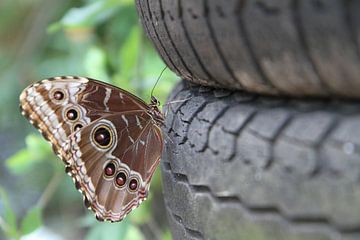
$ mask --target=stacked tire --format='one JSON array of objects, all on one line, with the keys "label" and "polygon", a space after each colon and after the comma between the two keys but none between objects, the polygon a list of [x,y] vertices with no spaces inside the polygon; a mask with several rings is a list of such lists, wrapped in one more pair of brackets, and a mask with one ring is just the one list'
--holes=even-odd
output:
[{"label": "stacked tire", "polygon": [[168,136],[162,162],[165,202],[174,239],[309,240],[360,239],[360,26],[360,1],[351,0],[225,0],[137,0],[137,7],[144,29],[168,67],[183,79],[172,92],[169,98],[164,134]]}]

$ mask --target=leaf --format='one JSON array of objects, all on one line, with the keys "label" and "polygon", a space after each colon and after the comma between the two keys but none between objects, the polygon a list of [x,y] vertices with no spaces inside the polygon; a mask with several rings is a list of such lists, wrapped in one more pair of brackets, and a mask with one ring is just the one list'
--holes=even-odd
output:
[{"label": "leaf", "polygon": [[38,134],[31,134],[27,136],[25,141],[26,143],[27,148],[32,156],[33,157],[39,160],[43,160],[47,159],[49,155],[52,155],[52,150],[50,144],[46,141],[44,141],[43,137]]},{"label": "leaf", "polygon": [[108,69],[112,72],[116,72],[118,74],[121,67],[120,63],[121,61],[120,54],[121,54],[120,50],[121,48],[128,38],[131,31],[134,27],[140,28],[137,12],[133,2],[127,6],[121,7],[115,16],[102,27],[103,34],[101,34],[103,40],[101,44],[102,48],[106,49]]},{"label": "leaf", "polygon": [[110,224],[106,222],[97,222],[93,225],[85,238],[85,240],[108,240],[111,235],[111,239],[115,239],[119,240],[123,239],[125,240],[124,236],[125,236],[127,232],[129,227],[129,223],[128,219],[124,219],[120,224]]},{"label": "leaf", "polygon": [[104,52],[101,48],[94,46],[89,49],[87,53],[84,61],[85,69],[87,73],[87,75],[91,76],[96,79],[101,79],[102,81],[109,82],[109,76],[107,75],[106,68],[106,56]]},{"label": "leaf", "polygon": [[172,240],[172,236],[170,230],[169,229],[165,229],[167,230],[163,233],[162,240]]},{"label": "leaf", "polygon": [[33,134],[29,134],[25,140],[26,144],[26,148],[20,150],[12,156],[5,161],[6,166],[10,169],[11,172],[15,174],[19,174],[27,171],[30,167],[34,165],[35,163],[54,158],[52,152],[50,145],[40,136]]},{"label": "leaf", "polygon": [[[79,8],[73,8],[68,11],[63,17],[60,21],[53,24],[48,28],[48,32],[53,33],[63,28],[67,29],[82,28],[91,28],[98,24],[107,20],[116,13],[117,7],[121,6],[122,1],[116,0],[100,0],[91,3],[83,7]],[[126,6],[129,3],[124,2]]]},{"label": "leaf", "polygon": [[23,219],[22,218],[21,227],[21,233],[24,235],[28,234],[34,231],[42,225],[42,209],[38,207],[32,207],[27,213]]},{"label": "leaf", "polygon": [[30,154],[28,150],[27,149],[23,149],[21,150],[20,150],[12,156],[5,161],[6,166],[7,166],[12,173],[17,174],[21,173],[27,170],[30,164],[31,166],[31,161],[29,161],[29,156]]},{"label": "leaf", "polygon": [[4,230],[8,236],[13,237],[15,238],[18,234],[17,233],[17,228],[16,217],[15,213],[11,207],[9,203],[8,196],[5,190],[1,187],[0,188],[0,203],[2,203],[4,211],[4,215],[3,217],[5,221],[6,227]]},{"label": "leaf", "polygon": [[152,202],[152,195],[149,195],[148,199],[141,204],[138,208],[134,209],[128,217],[129,217],[132,223],[141,224],[143,224],[151,220],[151,216],[152,212],[151,210]]},{"label": "leaf", "polygon": [[139,51],[140,37],[140,32],[138,27],[134,26],[130,32],[129,36],[128,37],[122,46],[120,50],[121,68],[121,74],[122,78],[127,80],[131,80],[132,77],[134,77],[134,73],[138,58]]},{"label": "leaf", "polygon": [[130,225],[128,229],[127,233],[123,239],[126,240],[145,240],[145,237],[144,236],[138,227],[134,225]]},{"label": "leaf", "polygon": [[161,192],[162,190],[162,181],[160,167],[158,167],[155,171],[153,177],[152,176],[151,192],[153,193],[157,192]]},{"label": "leaf", "polygon": [[[155,50],[148,45],[145,49],[147,50],[142,54],[143,60],[143,74],[144,78],[141,79],[141,83],[148,92],[150,92],[155,83],[164,67],[166,66]],[[167,95],[171,90],[178,78],[173,72],[168,69],[164,73],[154,91],[154,94],[160,102],[165,102]]]},{"label": "leaf", "polygon": [[91,4],[81,8],[73,8],[68,11],[63,17],[60,21],[53,24],[47,29],[51,33],[55,32],[61,29],[62,28],[81,28],[90,27],[95,24],[96,20],[96,15],[101,12],[102,8],[103,8],[104,2],[95,2]]}]

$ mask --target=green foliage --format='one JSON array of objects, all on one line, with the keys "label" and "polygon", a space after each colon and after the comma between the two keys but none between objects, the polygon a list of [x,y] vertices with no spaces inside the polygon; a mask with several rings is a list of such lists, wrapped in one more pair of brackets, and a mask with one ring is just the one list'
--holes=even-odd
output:
[{"label": "green foliage", "polygon": [[11,157],[7,159],[5,163],[10,170],[15,174],[19,174],[23,172],[28,171],[35,163],[43,161],[54,158],[53,153],[50,146],[43,138],[38,135],[30,134],[25,138],[26,148],[20,150],[15,154]]},{"label": "green foliage", "polygon": [[92,27],[97,24],[104,22],[110,18],[116,11],[118,7],[132,4],[132,1],[116,0],[103,0],[101,1],[95,1],[84,6],[80,8],[71,8],[63,17],[58,23],[52,24],[49,28],[49,33],[54,32],[59,30],[63,28],[69,29],[76,28],[83,28]]},{"label": "green foliage", "polygon": [[[29,126],[19,114],[8,111],[8,103],[14,106],[18,105],[18,96],[22,88],[38,79],[61,75],[82,75],[108,82],[132,92],[147,101],[151,90],[165,65],[145,36],[139,22],[133,0],[89,0],[62,2],[56,10],[57,19],[47,25],[47,29],[33,26],[30,31],[16,33],[14,29],[25,29],[20,21],[30,21],[22,24],[28,27],[40,23],[30,17],[44,13],[44,11],[36,11],[43,2],[39,0],[25,1],[17,1],[5,0],[0,7],[0,44],[2,35],[7,36],[2,30],[12,26],[11,31],[13,38],[20,38],[24,45],[17,55],[10,51],[16,47],[0,47],[0,112],[5,114],[0,114],[0,133],[8,131],[9,127],[23,134],[24,139],[19,139],[24,146],[3,162],[15,182],[20,184],[14,186],[4,186],[7,190],[0,188],[0,227],[4,235],[10,239],[19,239],[24,235],[28,234],[43,226],[69,224],[65,234],[75,234],[82,231],[85,239],[118,239],[142,240],[147,238],[141,230],[143,226],[154,224],[153,209],[156,204],[154,195],[161,193],[161,179],[159,171],[155,173],[148,199],[135,210],[122,222],[113,224],[97,222],[92,214],[82,208],[81,197],[74,189],[71,180],[57,177],[64,175],[63,165],[51,150],[51,146],[33,129],[29,132],[25,126]],[[165,102],[166,96],[177,80],[176,76],[167,69],[155,89],[154,94],[161,102]],[[38,189],[42,189],[41,197],[37,195],[37,200],[30,199],[31,204],[25,206],[26,210],[19,213],[19,201],[9,202],[9,196],[15,195],[18,186],[23,185],[26,192],[20,194],[27,202],[28,195]],[[155,235],[164,240],[171,240],[171,235],[167,226],[157,226]],[[1,6],[8,6],[9,12],[2,10]],[[33,11],[28,18],[23,17],[29,11]],[[47,31],[47,35],[40,35]],[[15,14],[10,14],[12,10]]]},{"label": "green foliage", "polygon": [[21,223],[21,233],[24,235],[28,234],[32,232],[38,228],[42,225],[42,209],[36,206],[31,208],[30,208],[27,213],[23,219]]},{"label": "green foliage", "polygon": [[128,217],[131,221],[133,223],[138,225],[145,224],[150,221],[151,221],[151,214],[152,198],[152,194],[151,194],[146,201],[145,201],[137,208],[131,212]]},{"label": "green foliage", "polygon": [[140,49],[139,47],[141,39],[141,33],[138,27],[133,27],[130,32],[126,40],[122,45],[121,49],[119,51],[119,56],[121,68],[120,76],[119,77],[121,81],[125,81],[133,76],[134,76],[138,61]]},{"label": "green foliage", "polygon": [[18,228],[16,215],[10,205],[9,200],[7,194],[4,189],[0,187],[0,199],[2,203],[3,209],[4,207],[4,212],[3,216],[0,216],[0,226],[3,231],[8,238],[16,239],[20,239],[20,235],[21,236],[31,233],[42,225],[42,209],[35,206],[29,209],[27,213],[20,223],[20,228]]},{"label": "green foliage", "polygon": [[124,238],[123,238],[127,233],[129,227],[129,223],[126,219],[120,224],[110,224],[105,222],[103,223],[99,223],[93,224],[85,239],[86,240],[107,240],[111,235],[111,238],[116,239],[126,239]]},{"label": "green foliage", "polygon": [[171,240],[172,238],[171,232],[168,230],[163,234],[162,240]]},{"label": "green foliage", "polygon": [[84,63],[85,70],[91,78],[100,79],[106,82],[110,82],[110,80],[108,74],[106,70],[106,53],[100,48],[96,46],[93,46],[87,51]]},{"label": "green foliage", "polygon": [[18,238],[17,225],[16,220],[16,216],[14,212],[9,203],[8,195],[7,194],[5,190],[1,187],[0,188],[0,198],[4,212],[0,220],[0,225],[2,229],[8,237],[14,238]]},{"label": "green foliage", "polygon": [[127,232],[124,238],[125,239],[139,240],[143,240],[147,239],[145,237],[139,229],[140,228],[135,227],[135,225],[130,225],[128,228]]}]

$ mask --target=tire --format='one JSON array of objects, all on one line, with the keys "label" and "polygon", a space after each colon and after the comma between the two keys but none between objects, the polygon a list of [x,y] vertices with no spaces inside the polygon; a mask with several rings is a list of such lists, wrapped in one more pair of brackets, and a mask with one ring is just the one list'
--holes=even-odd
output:
[{"label": "tire", "polygon": [[170,95],[166,119],[164,132],[166,141],[162,162],[165,203],[174,240],[194,239],[229,240],[351,240],[360,239],[360,111],[358,102],[314,100],[296,100],[283,98],[263,97],[241,92],[233,92],[194,86],[183,80]]},{"label": "tire", "polygon": [[291,1],[271,0],[229,0],[225,1],[213,0],[136,0],[138,12],[146,33],[169,68],[183,78],[198,84],[233,89],[243,89],[251,92],[277,95],[306,96],[360,98],[360,10],[360,1],[326,0],[295,0]]}]

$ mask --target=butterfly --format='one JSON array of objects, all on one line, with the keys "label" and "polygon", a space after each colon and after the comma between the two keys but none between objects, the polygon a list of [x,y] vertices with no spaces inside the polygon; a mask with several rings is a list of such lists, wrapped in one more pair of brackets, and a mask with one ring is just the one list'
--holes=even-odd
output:
[{"label": "butterfly", "polygon": [[146,104],[143,100],[124,90],[93,79],[73,76],[63,76],[46,79],[28,86],[20,95],[20,111],[42,134],[51,144],[55,153],[62,159],[65,165],[65,170],[73,179],[76,187],[83,195],[85,207],[93,210],[97,219],[114,222],[120,221],[131,211],[137,207],[148,195],[151,179],[159,163],[163,147],[163,139],[161,128],[164,123],[164,116],[158,107],[159,103],[152,95],[150,104]]}]

